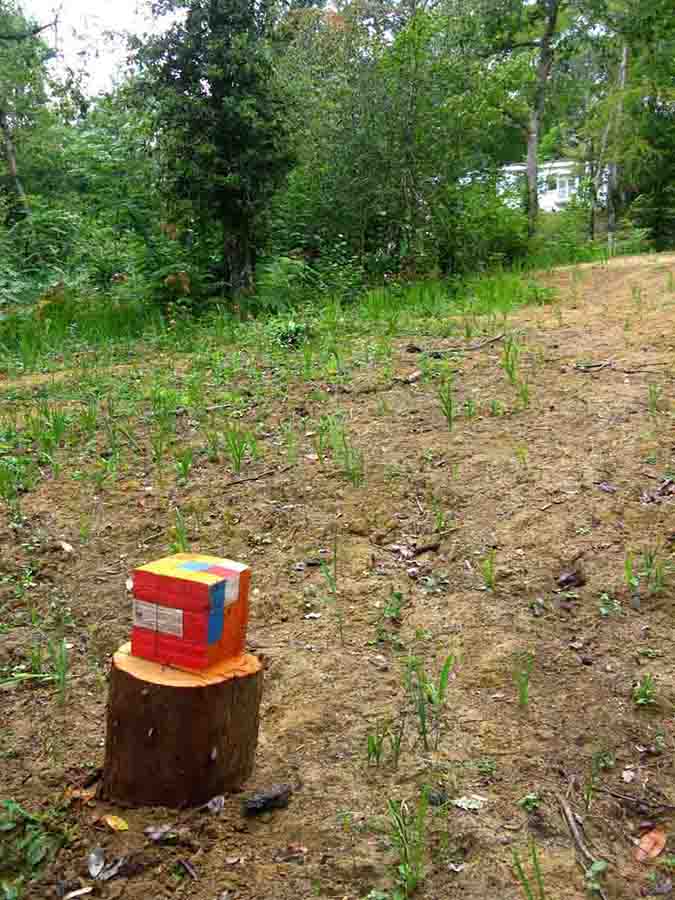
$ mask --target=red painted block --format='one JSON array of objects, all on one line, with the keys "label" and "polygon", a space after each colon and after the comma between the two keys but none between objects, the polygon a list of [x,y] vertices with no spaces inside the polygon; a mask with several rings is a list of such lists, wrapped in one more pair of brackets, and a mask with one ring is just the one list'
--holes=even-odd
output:
[{"label": "red painted block", "polygon": [[132,630],[131,641],[133,655],[143,658],[154,660],[156,659],[156,641],[157,635],[156,631],[152,631],[135,626]]}]

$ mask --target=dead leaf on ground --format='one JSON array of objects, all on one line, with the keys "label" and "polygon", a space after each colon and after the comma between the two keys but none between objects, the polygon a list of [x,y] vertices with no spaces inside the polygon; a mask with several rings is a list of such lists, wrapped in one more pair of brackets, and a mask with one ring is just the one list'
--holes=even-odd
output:
[{"label": "dead leaf on ground", "polygon": [[64,793],[64,800],[69,801],[76,800],[80,800],[85,803],[86,803],[94,799],[96,795],[96,788],[77,788],[68,786]]},{"label": "dead leaf on ground", "polygon": [[194,866],[187,860],[183,859],[179,859],[177,862],[178,865],[182,867],[193,880],[197,880],[198,876],[197,872]]},{"label": "dead leaf on ground", "polygon": [[666,835],[661,829],[653,829],[642,836],[635,851],[635,859],[639,862],[645,862],[646,860],[655,858],[660,855],[664,848],[666,843]]},{"label": "dead leaf on ground", "polygon": [[459,797],[453,801],[453,805],[458,808],[467,811],[478,811],[482,809],[487,802],[487,798],[480,795],[472,794],[471,795]]},{"label": "dead leaf on ground", "polygon": [[211,814],[218,814],[222,812],[225,806],[225,799],[224,795],[216,795],[207,802],[206,807]]},{"label": "dead leaf on ground", "polygon": [[291,785],[287,784],[276,784],[265,790],[257,792],[247,799],[242,802],[242,814],[245,816],[255,815],[269,810],[286,808],[293,793],[293,789]]},{"label": "dead leaf on ground", "polygon": [[177,841],[178,833],[174,830],[174,826],[170,824],[163,824],[165,825],[155,826],[151,825],[146,827],[144,830],[144,834],[148,837],[148,839],[156,843],[169,843]]},{"label": "dead leaf on ground", "polygon": [[127,821],[118,816],[108,814],[101,817],[101,821],[105,823],[111,830],[118,832],[127,831],[129,828]]},{"label": "dead leaf on ground", "polygon": [[641,892],[641,896],[664,896],[672,893],[673,889],[673,881],[669,878],[661,878],[663,879],[658,879],[651,885],[643,888]]},{"label": "dead leaf on ground", "polygon": [[574,569],[562,572],[557,579],[557,585],[561,588],[566,589],[583,586],[586,582],[586,577],[582,570],[578,567]]}]

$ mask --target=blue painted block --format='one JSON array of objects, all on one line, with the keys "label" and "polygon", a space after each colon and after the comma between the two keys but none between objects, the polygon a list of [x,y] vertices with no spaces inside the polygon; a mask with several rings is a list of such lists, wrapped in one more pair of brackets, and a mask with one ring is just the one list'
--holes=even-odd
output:
[{"label": "blue painted block", "polygon": [[205,571],[210,568],[210,564],[206,562],[194,561],[189,561],[180,564],[178,568],[183,570],[196,572],[201,571]]},{"label": "blue painted block", "polygon": [[213,644],[218,642],[221,638],[223,633],[224,613],[223,605],[212,608],[209,614],[208,623],[208,645]]}]

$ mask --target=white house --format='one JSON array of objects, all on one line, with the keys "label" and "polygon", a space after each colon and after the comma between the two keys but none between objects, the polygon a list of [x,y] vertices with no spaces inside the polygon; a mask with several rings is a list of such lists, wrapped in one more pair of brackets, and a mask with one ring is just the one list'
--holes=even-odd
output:
[{"label": "white house", "polygon": [[[559,212],[579,190],[581,180],[579,163],[569,160],[563,160],[540,163],[538,172],[539,188],[539,205],[541,210],[549,212]],[[498,188],[501,194],[517,189],[520,181],[526,179],[526,164],[513,164],[501,168],[502,175]]]}]

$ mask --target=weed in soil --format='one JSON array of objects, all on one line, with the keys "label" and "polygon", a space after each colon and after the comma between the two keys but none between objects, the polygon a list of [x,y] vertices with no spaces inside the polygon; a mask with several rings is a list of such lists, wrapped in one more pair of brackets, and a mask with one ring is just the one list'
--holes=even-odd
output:
[{"label": "weed in soil", "polygon": [[514,673],[514,680],[517,688],[518,704],[522,710],[528,707],[530,696],[529,691],[531,674],[533,670],[535,659],[534,653],[529,652],[525,652],[517,655]]}]

